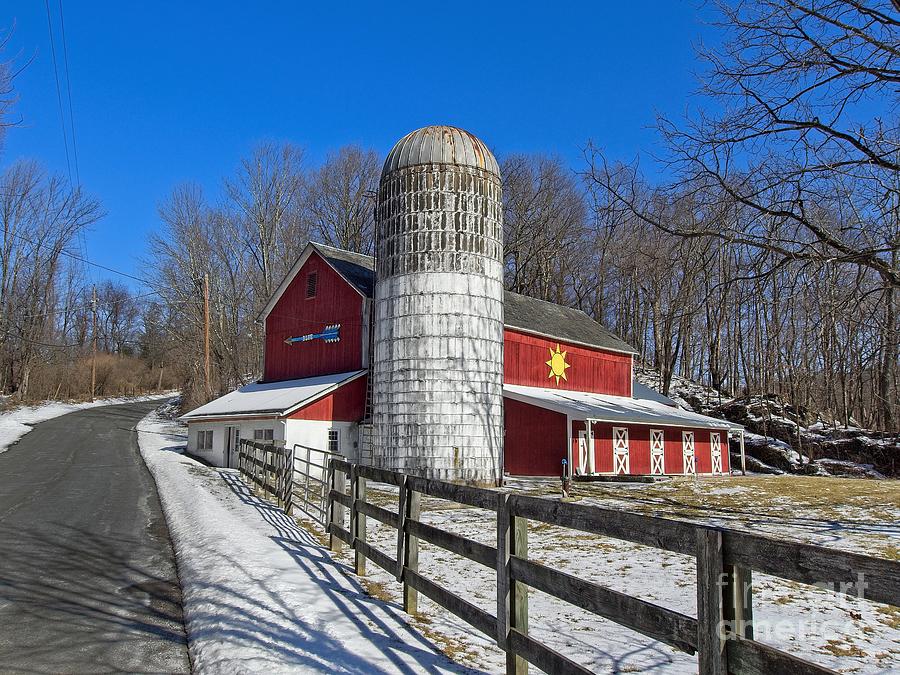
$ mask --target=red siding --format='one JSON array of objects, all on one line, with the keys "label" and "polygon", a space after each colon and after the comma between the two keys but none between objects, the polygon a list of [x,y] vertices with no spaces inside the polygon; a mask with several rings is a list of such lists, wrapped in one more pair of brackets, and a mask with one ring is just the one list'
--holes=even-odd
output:
[{"label": "red siding", "polygon": [[666,474],[680,474],[684,472],[682,434],[682,429],[666,427],[664,430],[665,446],[664,453],[664,469]]},{"label": "red siding", "polygon": [[[632,355],[574,346],[561,342],[506,329],[504,347],[504,380],[506,384],[546,387],[624,396],[631,396],[631,369]],[[556,382],[556,377],[548,378],[549,368],[546,363],[550,358],[550,349],[555,350],[558,344],[561,350],[567,352],[567,362],[571,366],[566,372],[567,379]]]},{"label": "red siding", "polygon": [[695,441],[695,467],[698,474],[706,474],[711,473],[711,454],[710,433],[709,429],[693,429]]},{"label": "red siding", "polygon": [[628,426],[629,432],[629,466],[631,474],[651,474],[650,451],[650,436],[649,427],[639,426]]},{"label": "red siding", "polygon": [[[326,263],[317,253],[313,252],[267,317],[263,381],[277,381],[359,370],[362,366],[362,296]],[[321,340],[285,345],[284,339],[316,332],[333,323],[341,323],[339,343],[326,343]],[[307,276],[311,271],[318,274],[316,298],[306,299]]]},{"label": "red siding", "polygon": [[505,436],[504,470],[513,475],[561,475],[562,461],[566,456],[567,432],[566,426],[567,420],[565,415],[506,398],[504,402]]},{"label": "red siding", "polygon": [[362,419],[365,413],[366,383],[368,378],[364,375],[340,387],[330,394],[289,415],[293,419],[339,421],[356,422]]}]

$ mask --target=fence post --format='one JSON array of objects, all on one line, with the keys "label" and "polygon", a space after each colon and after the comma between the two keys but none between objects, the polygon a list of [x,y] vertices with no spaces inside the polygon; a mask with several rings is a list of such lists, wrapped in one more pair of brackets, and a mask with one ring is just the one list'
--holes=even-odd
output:
[{"label": "fence post", "polygon": [[336,538],[334,534],[331,530],[331,525],[334,520],[333,514],[335,502],[331,492],[335,486],[335,477],[334,479],[335,470],[331,461],[328,461],[326,472],[326,484],[323,490],[326,501],[326,511],[325,515],[326,531],[329,535],[329,549],[335,552]]},{"label": "fence post", "polygon": [[728,634],[747,639],[753,639],[752,584],[752,571],[748,568],[725,564],[723,580],[723,616]]},{"label": "fence post", "polygon": [[396,578],[398,582],[403,582],[403,568],[405,565],[404,555],[405,551],[405,541],[406,535],[405,530],[406,508],[406,504],[408,496],[407,484],[408,476],[403,473],[399,488],[398,511],[397,544],[396,549],[396,559],[397,563],[396,574]]},{"label": "fence post", "polygon": [[[409,519],[416,520],[420,519],[421,503],[421,493],[412,490],[406,485],[407,495],[405,502],[405,514],[404,525],[405,541],[403,555],[405,567],[414,572],[418,572],[419,568],[418,562],[419,550],[418,538],[410,535],[407,531]],[[411,587],[404,577],[403,590],[403,601],[404,611],[412,616],[418,613],[418,591]]]},{"label": "fence post", "polygon": [[[335,468],[330,463],[331,471],[330,489],[342,494],[346,493],[346,477],[343,471]],[[343,527],[344,523],[344,505],[329,496],[330,504],[330,523],[336,526]],[[341,553],[343,546],[343,542],[336,534],[332,532],[330,538],[330,548],[332,552]]]},{"label": "fence post", "polygon": [[528,662],[511,651],[511,632],[513,628],[524,634],[528,633],[528,607],[527,586],[511,578],[510,563],[511,556],[527,559],[527,520],[513,514],[510,494],[498,494],[497,526],[497,623],[498,629],[497,644],[506,651],[506,675],[528,675]]},{"label": "fence post", "polygon": [[[256,483],[258,494],[263,497],[265,496],[264,455],[258,445],[254,443],[254,457],[256,461],[255,469]],[[262,452],[262,459],[259,458]]]},{"label": "fence post", "polygon": [[[351,517],[351,532],[355,549],[357,540],[366,542],[366,515],[359,512],[358,503],[366,501],[366,479],[358,475],[358,465],[354,464],[351,467],[351,498],[352,502]],[[359,550],[355,550],[355,572],[358,576],[364,576],[366,572],[366,558]]]},{"label": "fence post", "polygon": [[722,535],[720,531],[710,528],[698,528],[696,532],[697,567],[698,660],[699,672],[705,675],[725,675],[727,668],[724,633],[723,601],[723,570]]}]

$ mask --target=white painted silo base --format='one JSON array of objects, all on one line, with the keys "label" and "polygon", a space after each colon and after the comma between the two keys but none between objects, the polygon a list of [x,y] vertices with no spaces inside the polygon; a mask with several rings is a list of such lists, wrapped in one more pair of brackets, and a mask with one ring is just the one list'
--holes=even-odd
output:
[{"label": "white painted silo base", "polygon": [[392,277],[377,284],[375,306],[375,349],[373,367],[373,463],[379,467],[438,479],[481,483],[495,483],[500,474],[502,440],[502,374],[503,352],[502,282],[486,276],[451,273],[423,273]]}]

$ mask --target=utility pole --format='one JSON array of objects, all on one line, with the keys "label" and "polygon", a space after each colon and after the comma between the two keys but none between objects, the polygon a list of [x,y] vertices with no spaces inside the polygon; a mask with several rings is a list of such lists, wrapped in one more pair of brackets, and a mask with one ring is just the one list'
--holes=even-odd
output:
[{"label": "utility pole", "polygon": [[208,272],[204,276],[204,284],[203,288],[204,296],[204,350],[205,372],[205,381],[207,396],[212,393],[210,378],[210,340],[209,336],[210,328],[209,305],[209,281]]},{"label": "utility pole", "polygon": [[92,349],[91,372],[91,382],[90,399],[93,403],[94,399],[96,376],[97,333],[97,301],[96,286],[92,287]]}]

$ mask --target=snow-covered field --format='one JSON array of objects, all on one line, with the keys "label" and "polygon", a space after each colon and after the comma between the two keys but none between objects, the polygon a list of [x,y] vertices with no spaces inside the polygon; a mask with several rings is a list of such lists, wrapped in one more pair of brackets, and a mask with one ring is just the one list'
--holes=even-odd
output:
[{"label": "snow-covered field", "polygon": [[75,411],[94,407],[171,398],[172,392],[167,393],[133,397],[125,397],[98,399],[92,402],[69,403],[52,401],[33,406],[22,406],[8,410],[0,411],[0,453],[5,451],[33,428],[34,424]]},{"label": "snow-covered field", "polygon": [[138,424],[140,449],[149,468],[153,472],[175,548],[179,575],[182,585],[190,654],[195,673],[277,672],[367,673],[471,672],[442,655],[422,634],[407,623],[398,605],[371,597],[345,566],[333,560],[316,538],[276,508],[254,497],[233,471],[209,468],[181,454],[185,441],[184,428],[155,413]]},{"label": "snow-covered field", "polygon": [[[578,484],[574,492],[586,503],[749,529],[774,536],[817,543],[896,559],[900,550],[900,484],[896,481],[875,482],[792,476],[687,480],[654,485],[622,484]],[[900,670],[900,610],[760,574],[754,574],[754,620],[757,639],[841,672],[891,673]],[[528,556],[552,567],[695,617],[696,613],[695,566],[692,558],[598,536],[587,535],[539,523],[529,523]],[[696,673],[697,659],[532,589],[529,599],[529,631],[543,642],[597,672]],[[492,571],[421,541],[420,572],[492,614],[495,608],[495,578]],[[503,670],[504,654],[487,638],[424,598],[419,601],[420,616],[413,623],[442,635],[449,650],[463,663],[494,672]],[[487,512],[427,497],[423,502],[424,522],[494,546],[495,517]],[[368,581],[383,596],[399,602],[402,587],[370,562]],[[396,532],[369,518],[369,541],[390,555],[396,550]],[[371,501],[396,510],[396,489],[370,489]],[[552,483],[525,481],[512,488],[539,494],[558,490]],[[349,554],[339,559],[349,563]]]},{"label": "snow-covered field", "polygon": [[[194,665],[200,672],[297,671],[360,672],[429,672],[468,668],[492,673],[504,670],[504,655],[491,640],[422,596],[417,617],[407,617],[400,609],[402,590],[396,580],[369,561],[367,577],[357,578],[351,572],[352,551],[333,556],[324,549],[322,533],[308,521],[297,523],[253,496],[232,471],[208,468],[181,454],[185,430],[154,414],[139,425],[141,450],[155,476],[176,549]],[[656,484],[577,484],[573,490],[580,502],[705,522],[897,559],[900,555],[900,482],[799,476],[753,476],[671,480]],[[757,639],[841,672],[890,673],[900,671],[900,610],[756,573],[754,577],[754,620]],[[529,557],[543,563],[689,615],[696,614],[693,558],[541,524],[529,523]],[[530,632],[538,639],[597,672],[696,673],[697,659],[532,589],[529,599]],[[494,572],[422,541],[420,548],[420,572],[492,614],[496,605]],[[423,521],[493,546],[495,533],[494,514],[428,497],[423,500]],[[396,549],[396,532],[369,518],[369,541],[392,556]],[[522,481],[510,488],[554,497],[559,485],[543,481]],[[370,485],[370,500],[396,510],[397,489]],[[439,657],[435,645],[459,664]]]}]

